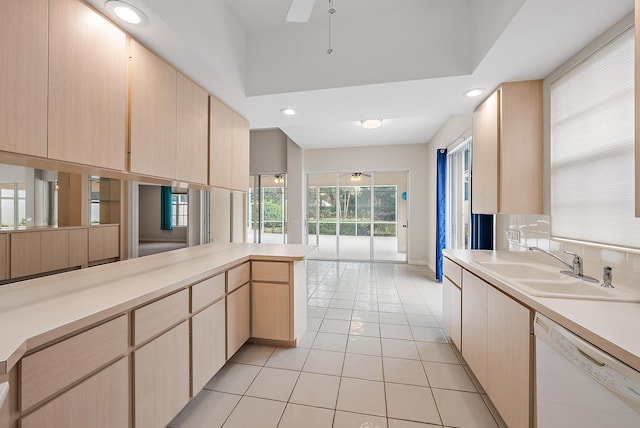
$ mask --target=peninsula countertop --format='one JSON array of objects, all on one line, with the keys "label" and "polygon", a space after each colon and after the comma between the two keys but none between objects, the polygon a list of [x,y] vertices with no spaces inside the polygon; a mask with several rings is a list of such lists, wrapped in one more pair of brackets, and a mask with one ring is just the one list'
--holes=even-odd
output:
[{"label": "peninsula countertop", "polygon": [[494,273],[479,262],[521,262],[525,260],[535,263],[536,261],[513,252],[503,251],[469,250],[445,250],[445,256],[525,305],[555,321],[574,333],[602,349],[636,370],[640,370],[640,337],[637,332],[640,321],[640,303],[587,300],[563,298],[553,298],[532,296],[511,285],[508,280]]},{"label": "peninsula countertop", "polygon": [[248,260],[289,261],[300,261],[317,249],[313,246],[284,244],[207,244],[167,252],[9,284],[0,287],[0,375],[6,374],[20,359],[25,353],[55,339],[124,313],[139,305],[205,279]]}]

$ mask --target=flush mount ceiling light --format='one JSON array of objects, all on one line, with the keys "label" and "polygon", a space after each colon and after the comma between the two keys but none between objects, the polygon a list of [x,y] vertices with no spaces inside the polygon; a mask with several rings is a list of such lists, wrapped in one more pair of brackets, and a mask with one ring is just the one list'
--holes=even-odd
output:
[{"label": "flush mount ceiling light", "polygon": [[353,182],[358,182],[362,180],[362,173],[358,172],[352,174],[350,180]]},{"label": "flush mount ceiling light", "polygon": [[296,111],[292,108],[283,108],[279,111],[281,111],[281,113],[287,116],[292,116],[296,114]]},{"label": "flush mount ceiling light", "polygon": [[362,127],[366,129],[375,129],[381,127],[382,125],[383,120],[381,119],[369,119],[365,120],[362,120],[361,123]]},{"label": "flush mount ceiling light", "polygon": [[148,18],[141,10],[125,2],[117,0],[106,0],[105,5],[106,9],[121,20],[128,23],[136,25],[144,25],[148,23]]},{"label": "flush mount ceiling light", "polygon": [[471,98],[479,96],[483,94],[484,93],[484,89],[480,88],[474,88],[464,92],[464,95]]}]

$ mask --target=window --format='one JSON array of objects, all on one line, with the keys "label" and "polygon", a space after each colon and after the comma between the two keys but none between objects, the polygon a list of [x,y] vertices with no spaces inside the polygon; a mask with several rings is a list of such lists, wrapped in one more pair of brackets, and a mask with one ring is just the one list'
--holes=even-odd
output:
[{"label": "window", "polygon": [[620,35],[556,80],[551,83],[551,197],[552,233],[554,237],[640,249],[640,220],[634,218],[634,36],[632,27]]},{"label": "window", "polygon": [[172,196],[172,223],[174,227],[186,227],[188,224],[188,194],[177,194],[173,193]]},{"label": "window", "polygon": [[26,226],[26,194],[25,183],[4,183],[0,185],[0,211],[1,227],[11,227]]}]

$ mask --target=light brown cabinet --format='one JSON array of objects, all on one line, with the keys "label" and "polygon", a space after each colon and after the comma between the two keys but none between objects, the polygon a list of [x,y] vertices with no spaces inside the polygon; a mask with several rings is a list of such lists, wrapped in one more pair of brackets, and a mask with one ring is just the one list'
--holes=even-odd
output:
[{"label": "light brown cabinet", "polygon": [[204,90],[180,73],[177,74],[177,137],[175,161],[177,166],[175,179],[200,184],[207,184],[208,166],[207,162],[208,154],[208,108],[209,96]]},{"label": "light brown cabinet", "polygon": [[251,314],[251,336],[256,338],[289,342],[294,341],[293,322],[292,287],[290,283],[290,263],[285,262],[253,261],[251,265],[252,273]]},{"label": "light brown cabinet", "polygon": [[232,160],[233,164],[231,188],[238,191],[247,192],[249,185],[249,160],[250,138],[249,125],[248,121],[237,113],[233,111],[232,123],[233,127],[232,146]]},{"label": "light brown cabinet", "polygon": [[3,66],[0,75],[0,103],[3,107],[0,117],[0,150],[42,157],[47,156],[47,104],[48,82],[48,38],[49,2],[45,0],[0,1],[0,62]]},{"label": "light brown cabinet", "polygon": [[125,170],[127,108],[127,67],[126,62],[127,52],[126,33],[79,0],[50,0],[49,40],[48,154],[51,159],[118,170]]},{"label": "light brown cabinet", "polygon": [[134,420],[136,428],[153,428],[167,425],[180,410],[189,402],[189,331],[188,322],[186,321],[148,343],[134,352]]},{"label": "light brown cabinet", "polygon": [[532,310],[507,296],[483,280],[464,270],[463,274],[462,287],[462,353],[469,366],[509,427],[531,427],[533,411],[531,390],[532,374]]},{"label": "light brown cabinet", "polygon": [[212,186],[247,192],[249,184],[249,122],[212,95],[210,101],[210,161],[209,184]]},{"label": "light brown cabinet", "polygon": [[130,46],[130,62],[131,66],[130,87],[130,168],[131,172],[146,175],[174,179],[176,174],[176,133],[177,119],[176,115],[177,91],[177,73],[175,69],[136,41],[131,39]]},{"label": "light brown cabinet", "polygon": [[225,298],[222,298],[212,305],[193,316],[191,320],[192,361],[192,396],[196,395],[226,362],[226,354],[225,350],[226,342],[226,319]]},{"label": "light brown cabinet", "polygon": [[109,366],[46,404],[21,420],[21,428],[93,427],[102,428],[125,427],[129,425],[129,367],[127,358],[123,358]]},{"label": "light brown cabinet", "polygon": [[227,295],[227,359],[230,359],[250,337],[250,289],[249,282]]},{"label": "light brown cabinet", "polygon": [[[635,216],[640,218],[640,42],[636,42],[635,45],[635,107]],[[634,11],[635,15],[635,39],[636,41],[640,40],[640,0],[635,0],[635,7]]]},{"label": "light brown cabinet", "polygon": [[443,316],[444,328],[450,339],[459,350],[461,350],[462,340],[462,294],[461,290],[462,278],[462,268],[445,257],[443,264],[444,275],[442,280],[443,288]]},{"label": "light brown cabinet", "polygon": [[488,325],[487,340],[489,355],[487,362],[487,379],[486,390],[497,409],[509,427],[530,427],[532,413],[530,399],[532,372],[532,338],[531,334],[532,314],[530,310],[492,287],[488,289]]},{"label": "light brown cabinet", "polygon": [[40,264],[41,260],[40,245],[41,232],[22,232],[10,234],[10,278],[16,278],[41,273]]},{"label": "light brown cabinet", "polygon": [[486,389],[487,381],[487,351],[488,289],[489,287],[487,283],[465,270],[463,271],[462,288],[462,354],[478,380],[482,386]]},{"label": "light brown cabinet", "polygon": [[118,258],[120,255],[120,245],[119,247],[120,230],[119,225],[102,225],[100,226],[93,226],[89,228],[88,235],[89,246],[88,251],[89,262]]},{"label": "light brown cabinet", "polygon": [[41,231],[40,246],[41,262],[40,271],[43,272],[65,269],[69,267],[69,230],[52,230],[50,231]]},{"label": "light brown cabinet", "polygon": [[472,212],[486,214],[505,213],[537,214],[542,212],[542,152],[543,148],[542,135],[542,80],[504,83],[475,110],[473,116],[473,160],[472,183]]}]

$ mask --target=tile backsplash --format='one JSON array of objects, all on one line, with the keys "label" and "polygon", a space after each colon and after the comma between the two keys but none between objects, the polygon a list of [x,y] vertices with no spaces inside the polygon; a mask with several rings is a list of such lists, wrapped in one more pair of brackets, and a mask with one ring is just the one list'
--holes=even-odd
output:
[{"label": "tile backsplash", "polygon": [[[581,256],[584,262],[584,274],[601,280],[604,266],[611,266],[613,275],[613,285],[617,287],[624,287],[640,290],[640,254],[605,248],[596,244],[587,244],[583,245],[551,239],[550,226],[550,215],[531,215],[497,214],[496,218],[495,231],[496,249],[518,252],[527,252],[526,257],[537,259],[546,263],[556,263],[561,266],[558,262],[553,261],[550,257],[539,252],[532,252],[528,250],[528,246],[535,246],[554,253],[570,263],[571,257],[563,253],[565,250],[573,252]],[[519,242],[508,238],[519,238]]]}]

